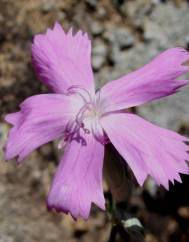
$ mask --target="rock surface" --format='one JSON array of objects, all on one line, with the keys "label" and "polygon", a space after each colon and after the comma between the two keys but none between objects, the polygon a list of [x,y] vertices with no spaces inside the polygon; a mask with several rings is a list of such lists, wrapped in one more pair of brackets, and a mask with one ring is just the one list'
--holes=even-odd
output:
[{"label": "rock surface", "polygon": [[[48,92],[46,88],[36,79],[31,66],[30,55],[30,46],[33,36],[51,26],[56,20],[60,21],[66,30],[71,26],[87,31],[91,37],[93,43],[92,58],[92,63],[98,88],[109,80],[117,78],[141,66],[149,61],[160,52],[170,47],[179,46],[189,48],[189,6],[188,1],[180,0],[165,1],[161,0],[117,0],[107,1],[85,0],[81,1],[67,0],[31,0],[1,0],[0,15],[0,161],[0,242],[74,242],[78,241],[87,242],[91,241],[107,242],[110,232],[110,223],[106,214],[94,208],[87,224],[80,220],[76,223],[68,216],[54,213],[50,213],[46,211],[45,201],[58,160],[55,145],[46,145],[33,153],[22,166],[15,165],[15,161],[3,162],[3,148],[8,130],[8,125],[3,122],[4,114],[18,110],[18,104],[31,95]],[[152,207],[141,196],[145,189],[141,188],[136,190],[131,200],[131,208],[147,227],[146,242],[188,242],[188,230],[183,225],[188,219],[185,214],[178,213],[180,220],[175,219],[176,210],[169,215],[161,208],[160,212],[151,212]],[[164,127],[182,132],[189,135],[189,87],[173,96],[137,108],[137,112],[146,118]],[[182,211],[188,211],[186,205],[182,205]],[[159,205],[165,204],[157,199]],[[174,203],[173,200],[168,200],[170,204]],[[155,200],[150,200],[152,205]],[[185,190],[186,195],[189,190]]]}]

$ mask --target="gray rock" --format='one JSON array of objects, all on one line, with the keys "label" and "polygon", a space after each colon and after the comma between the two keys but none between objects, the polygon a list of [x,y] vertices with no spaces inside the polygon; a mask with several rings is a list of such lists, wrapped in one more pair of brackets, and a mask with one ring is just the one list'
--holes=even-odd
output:
[{"label": "gray rock", "polygon": [[8,126],[6,124],[2,123],[0,123],[0,159],[4,156],[3,153],[3,149],[5,142],[8,130]]},{"label": "gray rock", "polygon": [[129,32],[127,28],[120,28],[116,29],[115,27],[111,27],[104,33],[104,37],[110,44],[109,59],[114,65],[118,65],[123,61],[124,57],[124,56],[128,53],[122,50],[128,49],[128,48],[133,46],[134,45],[136,40],[135,39],[131,32]]},{"label": "gray rock", "polygon": [[188,34],[185,38],[185,43],[188,50],[189,48],[189,32]]},{"label": "gray rock", "polygon": [[119,47],[115,45],[114,44],[110,50],[109,57],[109,58],[113,65],[118,64],[119,63],[121,58],[120,57],[121,54],[120,51]]},{"label": "gray rock", "polygon": [[0,237],[0,242],[14,242],[14,239],[8,235],[1,234]]},{"label": "gray rock", "polygon": [[92,65],[94,69],[95,70],[99,70],[99,68],[101,68],[104,63],[105,63],[107,55],[107,46],[102,42],[98,42],[98,44],[97,42],[93,48],[92,53]]},{"label": "gray rock", "polygon": [[44,14],[48,13],[54,9],[55,5],[54,1],[48,1],[44,0],[43,2],[42,0],[42,5],[41,9],[43,13],[46,13]]},{"label": "gray rock", "polygon": [[107,40],[113,45],[119,46],[120,48],[121,49],[128,48],[134,45],[135,41],[135,39],[131,32],[126,28],[119,28],[110,26],[108,30],[105,32],[103,37]]},{"label": "gray rock", "polygon": [[121,49],[128,48],[133,46],[135,42],[135,40],[132,34],[125,28],[120,28],[116,30],[115,33],[115,40]]},{"label": "gray rock", "polygon": [[86,3],[91,7],[95,8],[97,4],[97,0],[86,0]]},{"label": "gray rock", "polygon": [[100,23],[95,21],[91,23],[91,31],[94,36],[101,35],[103,33],[104,29],[103,25]]},{"label": "gray rock", "polygon": [[121,11],[124,16],[129,17],[132,22],[133,25],[137,25],[137,27],[140,21],[141,25],[142,25],[144,20],[147,16],[153,9],[153,5],[155,4],[151,1],[147,0],[141,0],[139,1],[125,1],[121,8]]},{"label": "gray rock", "polygon": [[181,8],[176,7],[173,3],[169,2],[171,3],[165,5],[161,4],[157,5],[156,7],[150,16],[150,19],[145,18],[144,25],[144,29],[145,31],[144,38],[149,41],[154,41],[154,42],[158,48],[168,48],[172,46],[185,46],[185,36],[188,35],[189,31],[189,25],[185,23],[189,23],[189,15],[188,13],[189,9],[188,4],[184,3],[179,7]]}]

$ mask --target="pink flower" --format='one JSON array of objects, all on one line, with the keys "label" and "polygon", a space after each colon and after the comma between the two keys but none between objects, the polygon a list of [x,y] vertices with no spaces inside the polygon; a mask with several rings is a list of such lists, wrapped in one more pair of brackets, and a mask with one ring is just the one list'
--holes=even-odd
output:
[{"label": "pink flower", "polygon": [[92,201],[101,209],[105,209],[105,203],[102,184],[102,170],[105,144],[110,141],[129,164],[140,185],[142,185],[148,175],[152,176],[158,184],[162,184],[167,190],[171,180],[174,184],[174,180],[181,181],[179,173],[188,173],[188,167],[185,161],[188,159],[187,148],[185,141],[189,141],[189,139],[174,132],[156,126],[135,115],[123,110],[175,93],[179,89],[187,84],[188,80],[177,80],[178,77],[189,71],[189,67],[184,65],[189,58],[189,53],[182,48],[175,48],[169,49],[158,56],[148,64],[136,71],[106,84],[100,91],[95,92],[94,79],[91,64],[91,43],[86,33],[84,34],[80,31],[73,35],[72,29],[66,34],[57,22],[53,29],[48,29],[46,33],[35,36],[32,46],[32,60],[39,79],[52,90],[55,94],[44,94],[33,96],[25,100],[20,106],[21,111],[6,115],[6,121],[13,125],[10,131],[6,147],[6,159],[18,158],[18,164],[35,149],[44,144],[55,139],[60,139],[59,148],[66,142],[64,155],[61,160],[55,175],[48,197],[48,207],[71,214],[75,218],[81,217],[88,218]]}]

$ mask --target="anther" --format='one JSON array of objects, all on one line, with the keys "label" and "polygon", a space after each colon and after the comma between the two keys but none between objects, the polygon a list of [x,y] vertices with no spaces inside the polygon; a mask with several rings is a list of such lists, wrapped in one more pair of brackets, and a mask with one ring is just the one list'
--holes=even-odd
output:
[{"label": "anther", "polygon": [[86,128],[85,127],[84,131],[86,134],[90,134],[90,130]]},{"label": "anther", "polygon": [[84,124],[83,121],[80,125],[81,128],[84,128]]}]

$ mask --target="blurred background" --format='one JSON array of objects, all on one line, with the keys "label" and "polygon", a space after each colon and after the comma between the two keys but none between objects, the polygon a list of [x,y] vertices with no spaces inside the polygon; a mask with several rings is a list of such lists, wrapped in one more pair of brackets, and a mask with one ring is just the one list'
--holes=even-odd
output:
[{"label": "blurred background", "polygon": [[[189,50],[189,1],[185,0],[80,0],[0,0],[0,161],[0,242],[74,242],[78,241],[87,242],[108,242],[111,226],[107,213],[101,211],[96,208],[93,208],[90,218],[87,222],[80,220],[76,223],[68,216],[46,211],[45,201],[55,168],[58,162],[56,150],[54,143],[46,145],[35,151],[31,155],[22,166],[17,166],[14,161],[4,162],[2,148],[9,126],[3,122],[4,114],[17,111],[19,103],[31,95],[48,92],[46,88],[36,78],[32,69],[30,57],[30,45],[34,35],[51,27],[57,19],[67,31],[71,26],[88,32],[92,40],[92,63],[97,84],[99,87],[108,81],[137,68],[144,64],[160,52],[170,47],[181,46]],[[184,183],[172,186],[169,192],[156,187],[152,183],[148,183],[142,188],[136,187],[133,192],[129,206],[130,211],[139,218],[145,229],[145,242],[189,242],[189,180],[187,176],[182,176]],[[189,87],[176,95],[137,108],[136,112],[147,119],[159,125],[179,132],[189,136]],[[105,192],[107,196],[109,192],[105,184]]]}]

